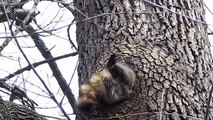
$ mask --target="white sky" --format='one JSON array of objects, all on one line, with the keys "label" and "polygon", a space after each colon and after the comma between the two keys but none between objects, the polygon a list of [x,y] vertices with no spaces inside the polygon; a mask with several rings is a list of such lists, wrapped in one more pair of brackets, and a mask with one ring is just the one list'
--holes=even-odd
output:
[{"label": "white sky", "polygon": [[[46,27],[45,30],[56,28],[60,27],[62,25],[66,25],[70,23],[73,19],[73,18],[70,12],[63,8],[59,10],[57,3],[41,2],[43,3],[38,5],[38,10],[42,12],[37,16],[37,23],[43,27],[45,26],[55,17],[54,22]],[[41,90],[45,90],[43,86],[39,80],[34,75],[33,71],[27,71],[17,77],[12,78],[10,83],[14,83],[23,87],[23,79],[28,81],[26,84],[27,86],[29,98],[30,97],[40,105],[37,107],[57,107],[51,100],[37,95],[28,91],[38,92],[37,93],[47,96],[49,96]],[[13,60],[20,60],[21,67],[25,67],[27,65],[26,61],[22,56],[14,42],[12,42],[1,54],[8,57],[0,57],[0,78],[4,77],[20,68],[19,63]],[[75,49],[70,48],[70,44],[67,38],[66,29],[63,29],[53,33],[66,39],[62,39],[54,36],[42,37],[48,47],[48,48],[52,48],[51,51],[54,57],[59,56],[64,54],[73,52]],[[56,81],[49,70],[48,65],[43,65],[36,68],[36,69],[56,96],[60,103],[61,97],[62,99],[63,94],[62,92],[58,92],[59,88]],[[18,39],[23,47],[25,52],[32,63],[43,60],[43,58],[40,54],[38,50],[35,49],[34,44],[30,38],[18,38]],[[75,57],[70,57],[62,60],[56,61],[65,79],[69,82],[71,78],[73,71],[77,61],[77,56]],[[50,109],[37,109],[38,112],[45,115],[56,116],[62,115],[57,108],[52,108]],[[76,73],[70,87],[76,96],[78,92],[77,82],[78,80],[77,75]],[[206,13],[207,23],[212,25],[208,27],[213,30],[213,16],[207,10]],[[65,101],[63,106],[66,112],[70,113],[71,115],[72,111],[70,105]],[[8,24],[2,25],[1,23],[0,28],[0,37],[5,36],[5,27]],[[204,0],[207,6],[213,11],[213,0]],[[73,26],[70,31],[72,39],[75,40],[75,26]],[[60,21],[64,21],[57,24],[54,23],[63,15]],[[5,94],[2,99],[8,100],[8,96],[7,98]],[[0,45],[3,40],[5,39],[0,39]],[[213,41],[213,39],[210,35],[210,40]],[[8,29],[6,33],[11,33]],[[59,12],[57,15],[57,10]],[[30,8],[30,6],[26,6]],[[27,33],[22,33],[25,34]],[[18,34],[21,35],[23,34]],[[48,34],[43,34],[46,35]]]}]

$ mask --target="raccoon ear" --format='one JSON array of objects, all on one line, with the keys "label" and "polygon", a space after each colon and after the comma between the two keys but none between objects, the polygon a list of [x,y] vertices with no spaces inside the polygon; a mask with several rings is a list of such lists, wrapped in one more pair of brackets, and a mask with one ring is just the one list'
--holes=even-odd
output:
[{"label": "raccoon ear", "polygon": [[113,53],[110,57],[107,64],[107,68],[111,68],[114,64],[115,65],[117,60],[116,59],[117,56]]}]

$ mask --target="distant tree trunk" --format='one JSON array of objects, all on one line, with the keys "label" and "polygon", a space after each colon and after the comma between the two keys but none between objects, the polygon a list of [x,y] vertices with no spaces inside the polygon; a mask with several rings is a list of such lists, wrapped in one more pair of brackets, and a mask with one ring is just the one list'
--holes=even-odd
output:
[{"label": "distant tree trunk", "polygon": [[[192,18],[190,19],[148,4],[145,4],[143,0],[74,0],[74,5],[76,8],[76,21],[82,21],[77,23],[77,39],[79,50],[79,64],[78,71],[80,84],[87,80],[94,73],[103,69],[109,57],[113,52],[121,55],[126,59],[127,63],[133,67],[137,74],[138,81],[131,96],[128,100],[122,102],[114,105],[110,105],[100,109],[98,107],[94,110],[84,113],[78,112],[77,117],[78,120],[87,119],[93,120],[101,118],[104,119],[127,119],[132,120],[153,119],[164,120],[168,119],[172,120],[198,119],[203,120],[206,112],[206,105],[211,85],[212,74],[211,69],[212,59],[210,51],[210,44],[208,40],[206,32],[207,26],[201,23],[191,20],[194,19],[204,21],[204,15],[203,0],[198,0],[194,1],[184,0],[173,1],[169,0],[151,0],[155,3]],[[101,14],[106,14],[89,20],[84,21],[85,18],[97,16]],[[210,113],[209,118],[212,119],[212,113]]]},{"label": "distant tree trunk", "polygon": [[33,110],[30,109],[25,106],[21,105],[8,101],[3,101],[1,98],[0,100],[0,120],[47,120],[46,118],[40,115]]}]

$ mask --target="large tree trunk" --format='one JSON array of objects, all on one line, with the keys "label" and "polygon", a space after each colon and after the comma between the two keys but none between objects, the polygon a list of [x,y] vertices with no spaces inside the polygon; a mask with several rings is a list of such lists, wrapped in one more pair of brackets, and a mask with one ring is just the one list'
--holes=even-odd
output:
[{"label": "large tree trunk", "polygon": [[[210,44],[207,38],[206,30],[207,26],[191,19],[203,21],[204,17],[203,0],[180,0],[176,1],[170,0],[151,0],[155,3],[192,18],[192,19],[158,8],[149,4],[145,4],[143,0],[74,0],[74,4],[76,8],[76,21],[84,20],[77,23],[77,40],[79,48],[79,66],[78,71],[80,84],[87,80],[92,74],[103,69],[106,65],[107,60],[112,53],[116,53],[122,55],[130,66],[136,71],[138,80],[131,97],[127,100],[116,104],[100,108],[99,107],[86,113],[80,111],[77,115],[77,119],[96,119],[100,118],[109,119],[127,119],[131,120],[154,119],[197,119],[195,118],[204,119],[206,111],[206,104],[211,84],[212,73],[210,73],[211,69],[211,65]],[[92,19],[83,21],[88,17],[93,17],[98,16]],[[210,119],[212,119],[212,115],[210,112]],[[106,15],[99,16],[101,13]]]}]

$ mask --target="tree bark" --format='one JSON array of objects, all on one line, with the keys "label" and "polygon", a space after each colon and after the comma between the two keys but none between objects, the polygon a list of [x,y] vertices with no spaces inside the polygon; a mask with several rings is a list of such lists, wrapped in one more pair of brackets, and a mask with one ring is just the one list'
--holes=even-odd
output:
[{"label": "tree bark", "polygon": [[[81,22],[77,22],[77,40],[79,52],[79,64],[78,71],[80,84],[87,80],[94,73],[100,71],[106,67],[106,63],[111,54],[114,53],[121,55],[136,72],[138,80],[136,85],[130,98],[122,102],[104,107],[96,106],[95,109],[87,112],[78,112],[77,117],[78,120],[87,119],[126,119],[131,120],[154,119],[168,120],[203,119],[206,112],[206,104],[210,89],[212,76],[211,69],[212,59],[210,51],[210,44],[207,37],[206,25],[194,20],[204,21],[204,9],[202,0],[193,1],[185,0],[172,1],[162,0],[151,0],[155,3],[186,16],[182,16],[175,13],[149,4],[145,4],[143,0],[74,0],[74,6],[76,7],[75,14],[76,20]],[[208,119],[212,119],[212,114],[211,112]],[[92,19],[86,19],[91,17],[95,17]]]},{"label": "tree bark", "polygon": [[0,101],[0,120],[47,120],[46,118],[41,115],[40,115],[33,110],[30,109],[25,106],[21,105],[8,101],[3,101],[1,98]]}]

